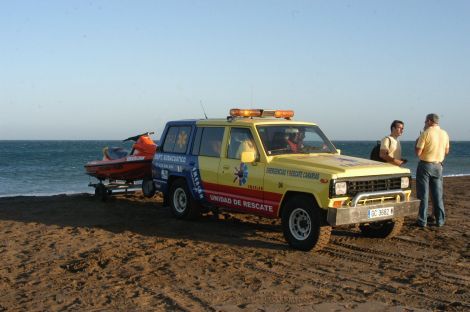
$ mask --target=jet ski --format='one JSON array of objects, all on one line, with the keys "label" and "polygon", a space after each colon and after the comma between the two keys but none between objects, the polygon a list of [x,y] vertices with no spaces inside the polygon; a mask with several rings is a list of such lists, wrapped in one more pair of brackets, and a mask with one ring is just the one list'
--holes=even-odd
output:
[{"label": "jet ski", "polygon": [[[89,185],[95,187],[95,194],[99,196],[104,200],[106,195],[110,195],[113,189],[127,189],[135,186],[135,181],[143,180],[142,189],[146,196],[151,197],[155,194],[153,185],[151,167],[152,162],[157,146],[150,136],[154,132],[148,132],[124,139],[123,142],[131,141],[136,142],[132,145],[132,149],[130,152],[121,147],[104,147],[102,160],[90,161],[84,166],[87,174],[98,179],[99,183]],[[106,180],[110,182],[107,184],[102,183]]]}]

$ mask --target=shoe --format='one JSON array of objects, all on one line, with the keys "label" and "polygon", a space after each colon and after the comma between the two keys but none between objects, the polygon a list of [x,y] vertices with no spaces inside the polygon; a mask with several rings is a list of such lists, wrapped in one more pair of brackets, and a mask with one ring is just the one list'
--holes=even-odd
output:
[{"label": "shoe", "polygon": [[425,223],[424,225],[418,222],[417,223],[416,221],[415,226],[421,228],[426,228],[427,226]]}]

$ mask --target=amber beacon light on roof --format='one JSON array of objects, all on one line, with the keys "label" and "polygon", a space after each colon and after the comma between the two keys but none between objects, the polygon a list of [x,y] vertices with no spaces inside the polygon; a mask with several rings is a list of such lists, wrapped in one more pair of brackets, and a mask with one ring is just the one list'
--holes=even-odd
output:
[{"label": "amber beacon light on roof", "polygon": [[294,111],[292,110],[277,110],[255,109],[240,109],[236,108],[230,110],[230,117],[234,118],[237,117],[273,117],[278,118],[291,119],[294,115]]}]

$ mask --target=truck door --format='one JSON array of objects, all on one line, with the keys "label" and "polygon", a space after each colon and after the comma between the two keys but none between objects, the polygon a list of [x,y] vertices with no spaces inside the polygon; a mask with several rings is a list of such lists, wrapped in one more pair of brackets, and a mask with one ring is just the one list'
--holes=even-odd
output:
[{"label": "truck door", "polygon": [[197,156],[197,160],[191,164],[192,168],[191,168],[194,190],[194,195],[196,199],[201,200],[205,199],[211,202],[210,198],[217,194],[219,190],[218,183],[218,172],[220,161],[221,150],[225,127],[198,127],[196,133],[195,139],[192,151],[192,155]]},{"label": "truck door", "polygon": [[[264,188],[263,184],[265,169],[265,164],[259,161],[259,148],[256,144],[250,129],[241,127],[230,127],[227,140],[227,149],[226,153],[222,155],[219,167],[218,176],[218,181],[220,192],[220,196],[215,199],[220,205],[242,211],[261,215],[270,216],[273,214],[273,207],[264,204]],[[241,153],[245,151],[250,151],[254,152],[256,156],[256,160],[251,163],[245,163],[241,162]]]}]

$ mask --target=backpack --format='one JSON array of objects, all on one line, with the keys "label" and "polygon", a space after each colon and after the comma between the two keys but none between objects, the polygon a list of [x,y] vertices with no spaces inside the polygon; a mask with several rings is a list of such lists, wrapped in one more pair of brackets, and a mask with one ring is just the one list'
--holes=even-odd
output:
[{"label": "backpack", "polygon": [[376,145],[375,145],[371,151],[370,155],[370,159],[376,161],[382,162],[386,162],[385,160],[380,157],[380,153],[381,141],[377,141]]}]

